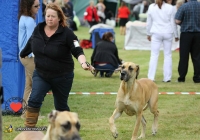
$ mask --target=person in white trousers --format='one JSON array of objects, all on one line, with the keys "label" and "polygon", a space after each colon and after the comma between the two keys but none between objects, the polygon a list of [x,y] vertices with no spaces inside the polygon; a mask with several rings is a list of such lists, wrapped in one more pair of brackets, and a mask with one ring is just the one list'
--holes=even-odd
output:
[{"label": "person in white trousers", "polygon": [[152,42],[151,43],[151,55],[149,64],[148,77],[150,79],[154,81],[155,81],[155,76],[157,67],[157,63],[160,51],[160,47],[163,46],[164,58],[163,73],[164,79],[163,77],[163,82],[171,82],[172,72],[172,54],[171,50],[172,46],[173,36],[175,37],[175,41],[178,41],[178,34],[174,18],[173,7],[172,5],[168,4],[167,4],[165,0],[156,0],[156,2],[150,5],[148,10],[147,17],[147,27],[146,25],[147,33],[147,39]]}]

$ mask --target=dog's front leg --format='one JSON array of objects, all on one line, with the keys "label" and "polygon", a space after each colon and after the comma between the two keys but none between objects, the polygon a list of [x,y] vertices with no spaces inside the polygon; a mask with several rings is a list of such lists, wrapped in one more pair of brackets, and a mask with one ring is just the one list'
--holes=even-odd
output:
[{"label": "dog's front leg", "polygon": [[140,126],[140,124],[142,117],[142,113],[138,113],[136,116],[136,121],[134,130],[132,135],[132,139],[130,140],[136,140],[137,138],[138,131]]},{"label": "dog's front leg", "polygon": [[119,109],[115,109],[112,115],[109,119],[109,121],[110,129],[114,138],[117,138],[118,137],[118,133],[115,125],[115,120],[121,116],[122,112],[122,111],[117,110]]},{"label": "dog's front leg", "polygon": [[143,115],[142,116],[142,122],[141,120],[142,126],[141,134],[138,138],[138,139],[143,138],[145,138],[146,125],[146,121]]}]

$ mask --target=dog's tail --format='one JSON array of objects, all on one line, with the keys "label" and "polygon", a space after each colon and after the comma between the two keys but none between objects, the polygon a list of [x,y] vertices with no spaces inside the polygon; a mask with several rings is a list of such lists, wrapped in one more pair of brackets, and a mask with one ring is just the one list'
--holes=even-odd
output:
[{"label": "dog's tail", "polygon": [[147,102],[143,109],[144,112],[148,107],[148,104]]}]

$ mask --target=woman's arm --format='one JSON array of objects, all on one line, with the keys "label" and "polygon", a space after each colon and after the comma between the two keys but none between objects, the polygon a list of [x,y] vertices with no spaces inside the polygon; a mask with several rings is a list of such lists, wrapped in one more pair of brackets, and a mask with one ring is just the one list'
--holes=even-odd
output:
[{"label": "woman's arm", "polygon": [[117,59],[118,63],[118,64],[122,64],[122,63],[118,55],[118,50],[116,45],[114,44],[116,48],[116,50],[114,54]]},{"label": "woman's arm", "polygon": [[150,6],[147,14],[147,23],[146,27],[147,33],[147,38],[150,42],[151,40],[151,35],[150,31],[152,26],[152,18],[150,12]]},{"label": "woman's arm", "polygon": [[32,53],[31,45],[32,37],[30,37],[26,45],[22,51],[20,52],[20,56],[21,58],[25,58],[27,56],[31,53]]},{"label": "woman's arm", "polygon": [[69,32],[69,36],[70,36],[68,39],[68,44],[70,47],[72,55],[78,60],[81,66],[84,70],[88,70],[93,71],[94,69],[94,67],[93,67],[87,63],[86,58],[84,54],[83,49],[81,48],[77,38],[75,34],[70,30]]},{"label": "woman's arm", "polygon": [[177,26],[175,22],[175,21],[176,7],[173,7],[172,10],[172,14],[170,20],[172,21],[170,21],[172,26],[175,38],[175,41],[178,41],[178,31]]},{"label": "woman's arm", "polygon": [[24,20],[25,28],[26,28],[27,40],[28,41],[32,34],[33,34],[35,26],[36,26],[35,20],[33,18],[29,17],[28,19],[27,17],[25,22]]}]

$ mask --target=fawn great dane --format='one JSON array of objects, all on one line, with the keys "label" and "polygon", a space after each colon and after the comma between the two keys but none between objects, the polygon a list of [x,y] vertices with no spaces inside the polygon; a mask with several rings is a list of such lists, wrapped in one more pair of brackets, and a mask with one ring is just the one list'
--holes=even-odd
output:
[{"label": "fawn great dane", "polygon": [[139,80],[137,80],[137,78],[139,74],[139,65],[135,64],[131,62],[125,62],[120,66],[118,70],[119,70],[121,74],[120,77],[121,81],[119,89],[117,95],[115,104],[116,108],[113,113],[109,120],[110,129],[114,138],[118,138],[118,133],[115,124],[115,120],[120,117],[123,112],[130,116],[136,115],[136,121],[131,140],[136,140],[137,138],[137,134],[140,126],[140,122],[142,123],[142,127],[141,134],[138,138],[144,138],[145,136],[146,121],[143,115],[143,111],[147,109],[148,108],[150,108],[151,113],[154,114],[154,119],[152,127],[152,134],[155,135],[157,131],[158,125],[158,117],[159,111],[157,110],[158,94],[158,90],[157,86],[152,80],[145,78],[143,78]]}]

